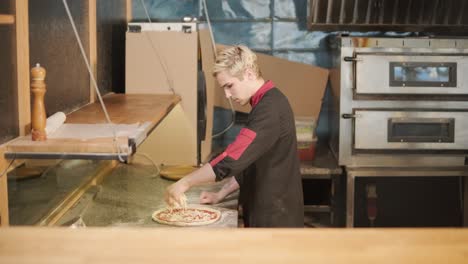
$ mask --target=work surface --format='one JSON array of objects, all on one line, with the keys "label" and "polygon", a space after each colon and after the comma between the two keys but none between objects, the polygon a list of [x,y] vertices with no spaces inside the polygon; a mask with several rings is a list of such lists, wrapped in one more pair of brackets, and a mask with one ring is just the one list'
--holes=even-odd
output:
[{"label": "work surface", "polygon": [[[133,164],[119,164],[109,175],[105,176],[103,181],[98,185],[88,190],[80,199],[75,206],[65,214],[57,225],[62,225],[66,223],[73,224],[73,219],[79,220],[78,216],[85,226],[132,227],[167,227],[167,225],[157,223],[152,220],[151,215],[155,210],[166,207],[164,199],[164,193],[167,187],[175,181],[163,179],[158,175],[155,167],[149,165]],[[205,227],[237,227],[238,220],[237,207],[237,198],[234,194],[227,197],[222,203],[212,206],[206,205],[220,210],[222,214],[220,219],[216,222]],[[201,191],[206,190],[215,192],[219,190],[223,183],[219,182],[193,187],[186,193],[188,204],[198,204]]]},{"label": "work surface", "polygon": [[64,228],[2,228],[0,232],[0,263],[185,263],[315,263],[468,263],[468,229],[288,229],[135,229],[110,229],[98,228],[75,230]]}]

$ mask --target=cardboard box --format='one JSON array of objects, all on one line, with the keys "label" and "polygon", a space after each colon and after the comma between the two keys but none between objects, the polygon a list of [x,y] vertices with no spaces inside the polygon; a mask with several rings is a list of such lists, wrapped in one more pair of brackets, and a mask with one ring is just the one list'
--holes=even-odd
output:
[{"label": "cardboard box", "polygon": [[215,82],[211,74],[211,69],[214,62],[214,53],[208,30],[192,31],[188,33],[175,30],[155,30],[157,31],[132,32],[126,32],[126,94],[171,94],[172,92],[169,88],[169,79],[172,83],[175,93],[182,97],[182,102],[168,115],[142,145],[138,151],[149,156],[157,163],[191,165],[197,165],[197,93],[198,59],[202,61],[202,69],[205,75],[207,102],[206,116],[207,122],[206,127],[205,140],[201,142],[201,161],[206,162],[211,153],[213,118],[213,103]]},{"label": "cardboard box", "polygon": [[[328,80],[329,70],[315,66],[291,61],[260,53],[256,53],[258,58],[258,62],[264,79],[273,81],[280,90],[287,96],[293,110],[295,116],[301,116],[314,118],[314,120],[318,120],[324,94]],[[216,88],[214,89],[215,95],[214,105],[227,109],[231,109],[225,96],[223,90],[216,84]],[[250,105],[240,106],[234,103],[234,107],[236,111],[247,113],[250,112]],[[227,46],[217,45],[218,50]]]}]

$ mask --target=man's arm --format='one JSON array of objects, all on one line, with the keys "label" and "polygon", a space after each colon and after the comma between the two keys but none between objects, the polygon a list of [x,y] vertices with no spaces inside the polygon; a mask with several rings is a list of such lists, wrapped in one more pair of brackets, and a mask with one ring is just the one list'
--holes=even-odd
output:
[{"label": "man's arm", "polygon": [[200,203],[203,204],[216,204],[218,203],[231,193],[239,189],[239,185],[235,177],[231,177],[223,186],[219,191],[215,193],[211,192],[207,192],[203,191],[200,196]]},{"label": "man's arm", "polygon": [[170,186],[166,190],[165,199],[166,203],[172,206],[177,205],[182,206],[180,198],[187,190],[196,185],[207,182],[215,182],[215,174],[210,164],[208,163],[203,166],[197,170],[189,174]]}]

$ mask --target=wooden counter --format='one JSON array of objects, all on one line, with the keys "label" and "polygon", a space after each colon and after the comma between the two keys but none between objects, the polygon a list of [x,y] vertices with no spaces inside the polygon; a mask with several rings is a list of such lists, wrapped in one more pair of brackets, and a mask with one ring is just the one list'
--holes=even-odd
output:
[{"label": "wooden counter", "polygon": [[13,15],[1,14],[0,15],[0,25],[10,25],[15,23],[15,17]]},{"label": "wooden counter", "polygon": [[[7,158],[59,158],[116,159],[118,156],[116,149],[117,144],[120,149],[120,155],[126,157],[135,151],[134,147],[128,137],[119,137],[116,144],[113,142],[113,138],[81,139],[50,139],[41,142],[37,141],[32,141],[30,135],[16,139],[8,144],[5,156]],[[138,95],[110,94],[102,97],[105,104],[111,120],[115,124],[131,124],[149,122],[149,126],[145,129],[143,137],[146,137],[172,109],[180,100],[180,97],[176,95]],[[107,122],[103,111],[99,102],[88,105],[68,115],[65,123],[86,124],[98,124]]]},{"label": "wooden counter", "polygon": [[[150,121],[153,128],[165,117],[180,100],[180,97],[176,95],[168,95],[120,94],[110,94],[103,97],[103,99],[112,122],[118,124],[131,124],[139,122],[145,122]],[[68,115],[67,118],[66,123],[80,123],[84,124],[105,123],[107,122],[103,111],[99,102],[95,102],[84,107]]]},{"label": "wooden counter", "polygon": [[358,263],[468,263],[468,229],[462,229],[294,229],[192,229],[188,228],[172,229],[152,228],[130,229],[114,229],[95,228],[79,229],[49,228],[23,228],[0,228],[0,263],[174,263],[269,263]]}]

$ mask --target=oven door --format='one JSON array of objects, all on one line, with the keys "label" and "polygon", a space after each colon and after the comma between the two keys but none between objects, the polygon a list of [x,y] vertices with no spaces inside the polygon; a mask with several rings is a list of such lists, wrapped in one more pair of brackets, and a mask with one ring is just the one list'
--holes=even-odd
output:
[{"label": "oven door", "polygon": [[468,113],[464,111],[457,112],[451,111],[402,111],[379,110],[355,110],[354,135],[354,150],[399,150],[404,151],[427,150],[464,150],[468,151]]},{"label": "oven door", "polygon": [[382,53],[378,54],[372,53],[357,53],[355,58],[350,59],[354,62],[355,92],[358,95],[406,95],[410,94],[423,95],[468,95],[468,74],[465,73],[468,66],[468,54],[461,54],[457,55],[451,54],[436,55],[416,53],[412,55],[406,53],[402,54]]}]

